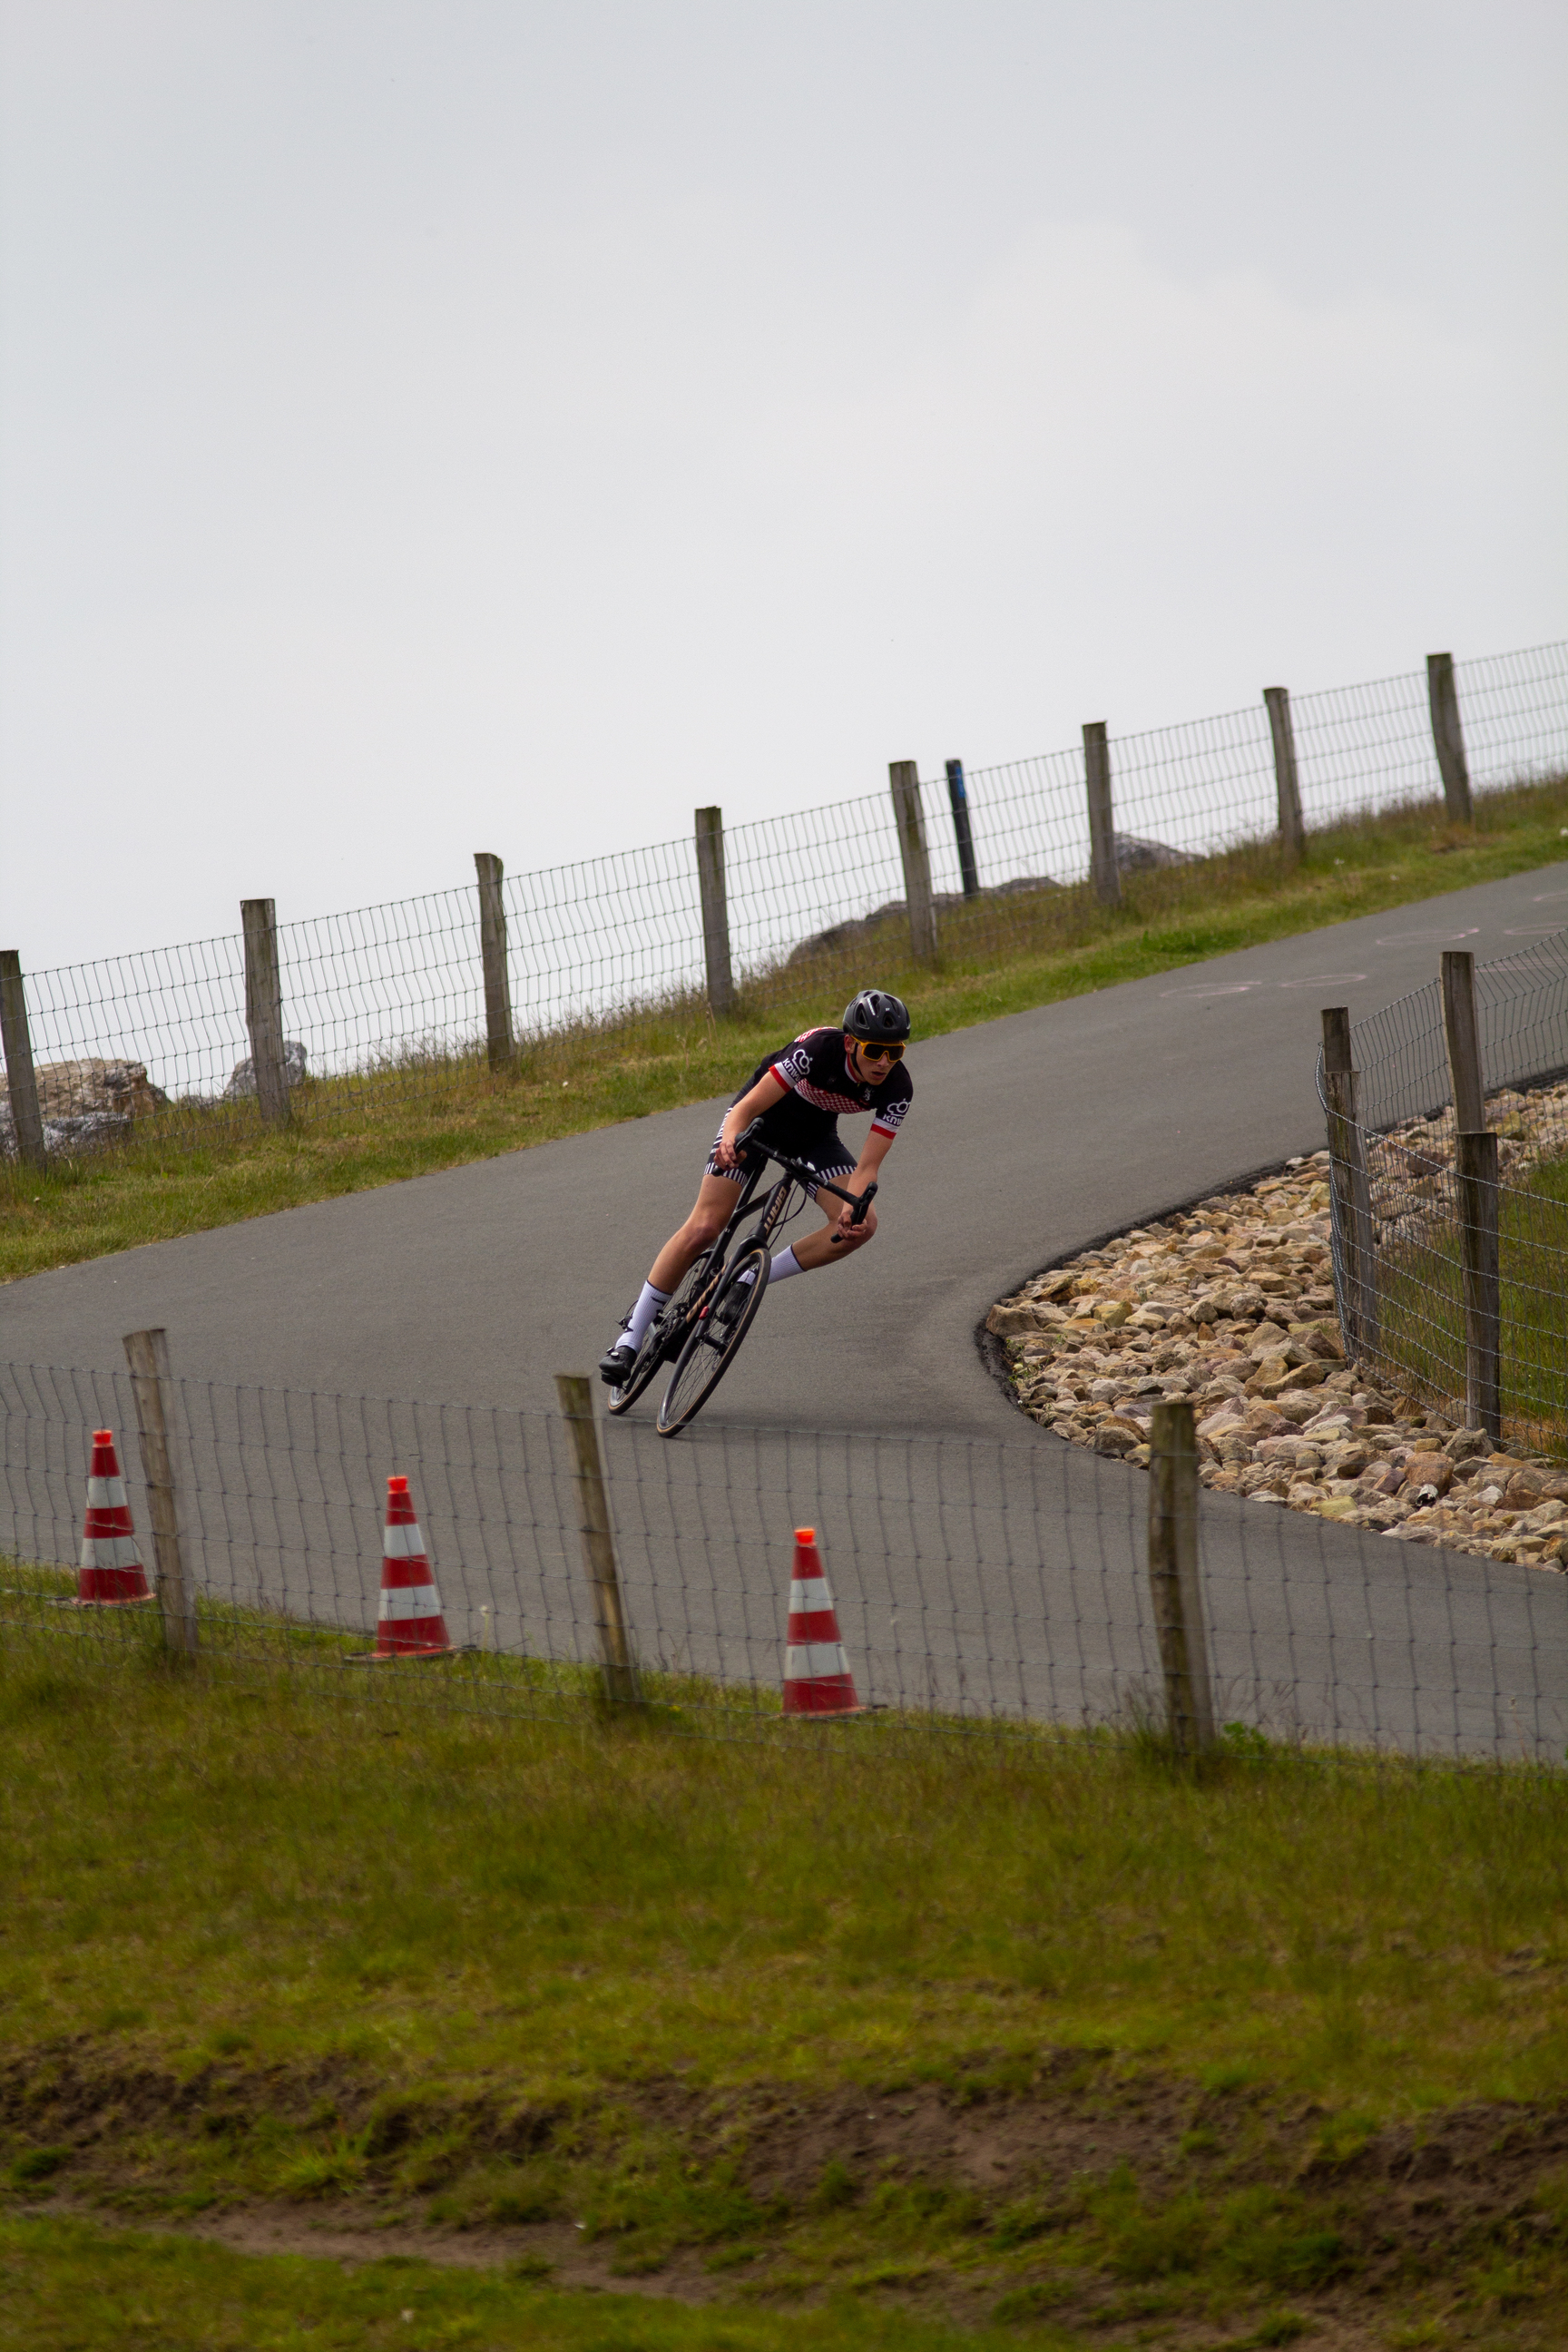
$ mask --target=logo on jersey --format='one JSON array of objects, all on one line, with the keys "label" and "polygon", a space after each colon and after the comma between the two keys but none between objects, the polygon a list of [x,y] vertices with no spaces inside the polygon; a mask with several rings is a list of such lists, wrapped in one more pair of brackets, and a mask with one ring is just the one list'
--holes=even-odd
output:
[{"label": "logo on jersey", "polygon": [[803,1033],[795,1042],[794,1050],[773,1066],[777,1076],[811,1106],[833,1115],[852,1114],[870,1108],[875,1089],[855,1079],[849,1072],[841,1042],[838,1046],[838,1058],[843,1070],[842,1080],[832,1079],[820,1066],[814,1072],[812,1063],[830,1058],[821,1053],[821,1041],[829,1038],[841,1041],[842,1032],[820,1028]]},{"label": "logo on jersey", "polygon": [[873,1129],[891,1137],[897,1134],[909,1109],[913,1088],[902,1064],[897,1065],[888,1077],[875,1086],[855,1078],[848,1068],[841,1030],[819,1027],[802,1034],[788,1051],[769,1066],[776,1077],[805,1103],[830,1117],[873,1109]]}]

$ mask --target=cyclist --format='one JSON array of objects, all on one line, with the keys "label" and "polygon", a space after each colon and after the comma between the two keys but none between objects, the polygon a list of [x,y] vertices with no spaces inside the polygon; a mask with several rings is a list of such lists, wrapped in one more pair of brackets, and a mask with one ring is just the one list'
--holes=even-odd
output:
[{"label": "cyclist", "polygon": [[[600,1377],[611,1387],[624,1384],[649,1322],[675,1291],[692,1262],[727,1226],[752,1154],[738,1152],[735,1139],[760,1118],[760,1137],[858,1196],[872,1182],[907,1114],[914,1090],[902,1059],[911,1026],[907,1007],[897,996],[874,988],[860,991],[846,1009],[841,1024],[811,1029],[759,1064],[721,1121],[691,1213],[658,1253],[633,1311],[599,1365]],[[835,1202],[823,1226],[770,1259],[769,1283],[844,1260],[869,1242],[878,1223],[874,1207],[854,1226],[849,1205]],[[858,1161],[852,1159],[837,1131],[837,1117],[868,1110],[874,1116]]]}]

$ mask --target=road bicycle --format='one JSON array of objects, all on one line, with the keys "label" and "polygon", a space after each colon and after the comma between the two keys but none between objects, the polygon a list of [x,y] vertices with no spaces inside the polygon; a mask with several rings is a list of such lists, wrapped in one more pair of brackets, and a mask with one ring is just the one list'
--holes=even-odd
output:
[{"label": "road bicycle", "polygon": [[[733,1361],[759,1310],[768,1280],[773,1236],[804,1205],[808,1186],[831,1194],[851,1206],[851,1224],[860,1225],[879,1188],[873,1181],[859,1197],[847,1192],[763,1139],[754,1122],[736,1141],[737,1151],[753,1155],[732,1213],[721,1234],[700,1254],[668,1302],[651,1320],[624,1383],[608,1391],[606,1409],[612,1414],[624,1413],[648,1388],[664,1364],[673,1361],[674,1370],[657,1412],[658,1433],[673,1437],[690,1423]],[[771,1159],[785,1172],[771,1188],[758,1220],[731,1257],[731,1247]]]}]

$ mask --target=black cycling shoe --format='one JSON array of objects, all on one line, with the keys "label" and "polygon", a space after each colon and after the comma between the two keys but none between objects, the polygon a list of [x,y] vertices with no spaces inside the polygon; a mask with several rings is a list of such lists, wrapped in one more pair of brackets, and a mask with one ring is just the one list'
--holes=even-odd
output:
[{"label": "black cycling shoe", "polygon": [[624,1385],[636,1361],[637,1350],[629,1340],[622,1340],[615,1345],[599,1361],[598,1370],[601,1380],[608,1386],[617,1388]]}]

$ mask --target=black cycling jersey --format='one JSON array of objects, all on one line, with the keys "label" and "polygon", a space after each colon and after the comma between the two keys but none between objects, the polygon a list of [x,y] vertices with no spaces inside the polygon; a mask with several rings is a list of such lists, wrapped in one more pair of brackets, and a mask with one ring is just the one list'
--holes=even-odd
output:
[{"label": "black cycling jersey", "polygon": [[762,1136],[811,1164],[820,1164],[824,1150],[843,1151],[836,1126],[839,1116],[872,1111],[872,1129],[891,1138],[898,1134],[912,1099],[912,1083],[903,1060],[891,1065],[886,1076],[873,1086],[856,1077],[848,1067],[844,1030],[831,1026],[809,1030],[758,1066],[734,1099],[738,1100],[769,1073],[790,1091],[762,1117]]}]

